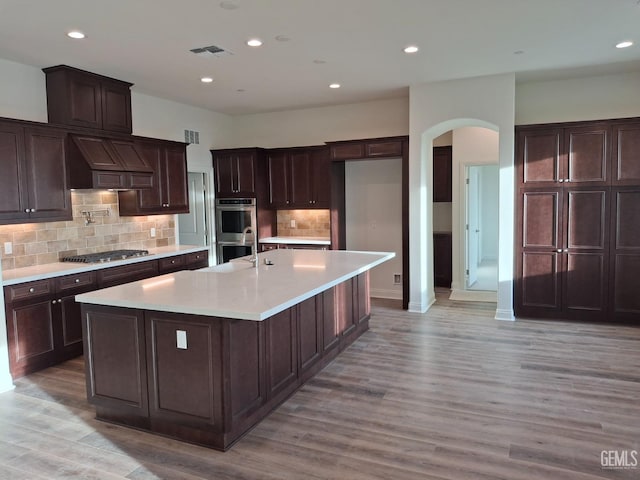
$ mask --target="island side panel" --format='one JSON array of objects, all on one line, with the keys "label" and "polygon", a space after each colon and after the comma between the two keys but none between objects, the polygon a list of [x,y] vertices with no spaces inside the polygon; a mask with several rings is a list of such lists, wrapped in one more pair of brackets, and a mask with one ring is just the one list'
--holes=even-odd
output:
[{"label": "island side panel", "polygon": [[97,418],[127,424],[148,429],[148,399],[146,353],[144,330],[144,314],[141,310],[121,308],[83,305],[82,310],[87,393],[89,403],[96,405]]},{"label": "island side panel", "polygon": [[[167,431],[166,422],[170,422],[184,426],[218,432],[223,431],[222,404],[221,397],[222,383],[221,320],[216,318],[156,312],[146,312],[145,319],[149,384],[149,406],[152,429],[164,433],[172,433]],[[199,440],[195,431],[195,443],[209,443],[207,439]]]}]

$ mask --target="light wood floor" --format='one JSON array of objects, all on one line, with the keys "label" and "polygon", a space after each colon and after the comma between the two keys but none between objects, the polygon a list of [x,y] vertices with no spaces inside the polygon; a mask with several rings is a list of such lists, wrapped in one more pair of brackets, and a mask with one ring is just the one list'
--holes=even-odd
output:
[{"label": "light wood floor", "polygon": [[0,479],[184,479],[497,479],[514,480],[551,479],[640,478],[640,468],[619,470],[601,468],[601,450],[640,450],[640,328],[557,322],[499,322],[492,319],[495,305],[451,302],[439,293],[438,301],[426,315],[404,313],[396,302],[375,301],[369,331],[227,453],[223,453],[96,421],[85,399],[83,366],[81,358],[19,380],[15,391],[0,395]]}]

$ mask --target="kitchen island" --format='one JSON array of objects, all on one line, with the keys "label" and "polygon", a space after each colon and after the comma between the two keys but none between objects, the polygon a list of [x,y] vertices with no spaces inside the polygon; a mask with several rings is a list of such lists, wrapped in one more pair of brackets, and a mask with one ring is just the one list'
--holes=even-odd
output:
[{"label": "kitchen island", "polygon": [[184,271],[76,296],[82,307],[88,401],[95,406],[98,419],[125,425],[222,450],[227,449],[368,329],[369,313],[369,269],[394,257],[394,253],[297,250],[278,250],[260,254],[257,268],[242,260],[191,272]]}]

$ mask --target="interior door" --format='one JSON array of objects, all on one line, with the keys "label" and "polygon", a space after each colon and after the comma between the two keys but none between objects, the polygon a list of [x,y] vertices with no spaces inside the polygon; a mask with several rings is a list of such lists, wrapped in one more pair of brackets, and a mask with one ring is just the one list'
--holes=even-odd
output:
[{"label": "interior door", "polygon": [[178,220],[180,243],[185,244],[201,246],[206,246],[208,237],[207,232],[205,193],[204,173],[188,172],[189,194],[189,213],[178,215]]},{"label": "interior door", "polygon": [[467,188],[467,209],[467,227],[466,231],[467,239],[467,288],[471,287],[477,280],[477,271],[478,261],[480,225],[479,222],[479,177],[477,167],[468,167]]}]

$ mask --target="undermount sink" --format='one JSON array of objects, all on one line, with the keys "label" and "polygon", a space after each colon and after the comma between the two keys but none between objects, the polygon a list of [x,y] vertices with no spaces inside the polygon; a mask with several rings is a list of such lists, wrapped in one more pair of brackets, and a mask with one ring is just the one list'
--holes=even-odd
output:
[{"label": "undermount sink", "polygon": [[197,270],[201,272],[226,273],[230,273],[254,267],[250,262],[228,262],[221,264]]}]

